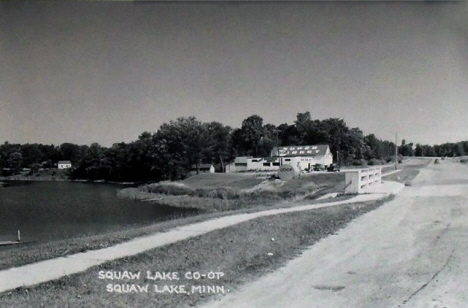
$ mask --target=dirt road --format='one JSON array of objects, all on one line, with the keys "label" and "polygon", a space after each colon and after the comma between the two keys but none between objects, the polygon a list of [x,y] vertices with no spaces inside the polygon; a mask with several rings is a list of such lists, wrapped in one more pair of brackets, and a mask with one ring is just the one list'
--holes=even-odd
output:
[{"label": "dirt road", "polygon": [[468,166],[446,160],[441,160],[439,165],[432,164],[422,170],[410,186],[401,191],[395,199],[376,210],[357,219],[337,234],[321,241],[279,270],[243,287],[206,307],[320,307],[328,308],[343,307],[425,307],[468,307]]}]

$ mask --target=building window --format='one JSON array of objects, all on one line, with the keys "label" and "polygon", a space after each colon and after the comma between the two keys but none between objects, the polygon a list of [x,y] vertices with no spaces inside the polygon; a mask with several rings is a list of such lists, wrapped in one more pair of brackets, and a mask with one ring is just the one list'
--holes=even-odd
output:
[{"label": "building window", "polygon": [[285,159],[285,161],[290,161],[290,159]]},{"label": "building window", "polygon": [[280,166],[280,163],[276,162],[272,164],[274,165],[272,166]]},{"label": "building window", "polygon": [[268,166],[268,167],[272,165],[269,163],[263,163],[263,166]]},{"label": "building window", "polygon": [[235,163],[235,166],[245,166],[246,168],[247,164],[248,163]]}]

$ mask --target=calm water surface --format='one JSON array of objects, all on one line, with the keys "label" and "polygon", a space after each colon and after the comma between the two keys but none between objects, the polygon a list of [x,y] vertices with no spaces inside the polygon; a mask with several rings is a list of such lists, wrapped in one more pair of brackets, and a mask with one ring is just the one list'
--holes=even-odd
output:
[{"label": "calm water surface", "polygon": [[22,240],[43,242],[85,235],[97,234],[119,230],[125,227],[148,225],[155,222],[197,214],[195,210],[177,209],[149,203],[117,198],[117,192],[122,186],[107,184],[102,184],[63,182],[8,182],[6,187],[0,187],[0,241],[16,239],[17,230],[21,230]]}]

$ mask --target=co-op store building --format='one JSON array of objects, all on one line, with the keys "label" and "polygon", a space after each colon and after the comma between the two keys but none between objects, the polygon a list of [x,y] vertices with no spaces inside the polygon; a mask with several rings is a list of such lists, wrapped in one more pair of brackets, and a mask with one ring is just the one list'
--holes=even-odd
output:
[{"label": "co-op store building", "polygon": [[259,171],[273,171],[278,170],[280,166],[288,164],[296,167],[300,170],[311,170],[314,165],[317,164],[328,166],[333,163],[333,156],[328,145],[306,145],[304,146],[295,146],[275,147],[272,149],[270,157],[257,158],[244,156],[236,157],[235,161],[226,167],[226,172]]}]

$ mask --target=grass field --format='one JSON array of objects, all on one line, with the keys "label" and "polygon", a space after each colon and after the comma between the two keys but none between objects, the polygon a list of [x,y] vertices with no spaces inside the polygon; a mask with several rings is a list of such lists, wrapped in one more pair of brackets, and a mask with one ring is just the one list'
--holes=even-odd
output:
[{"label": "grass field", "polygon": [[[336,232],[354,218],[380,206],[385,200],[326,208],[303,212],[264,217],[250,221],[146,252],[136,256],[110,262],[91,269],[81,274],[77,274],[29,288],[21,288],[0,295],[2,307],[177,307],[185,307],[197,305],[221,294],[231,292],[241,285],[281,266],[287,261],[297,256],[303,250],[319,240]],[[156,293],[153,288],[155,283],[161,288],[165,285],[184,285],[189,292],[194,285],[218,286],[219,294],[211,294],[195,292],[191,294],[180,294]],[[99,271],[122,271],[143,272],[143,276],[137,280],[107,280],[98,278]],[[123,293],[108,292],[109,284],[137,284],[141,286],[150,285],[149,293]],[[145,279],[146,271],[177,272],[182,278],[176,281],[156,281]],[[224,273],[220,279],[208,279],[194,280],[183,277],[188,272],[210,273],[208,272]]]},{"label": "grass field", "polygon": [[344,173],[309,174],[287,181],[268,179],[259,179],[254,175],[238,174],[201,174],[193,176],[183,181],[173,182],[166,182],[144,185],[137,188],[125,188],[118,193],[120,197],[142,200],[177,207],[194,208],[209,212],[225,211],[251,208],[261,206],[270,206],[279,202],[290,201],[313,196],[319,196],[325,192],[342,190],[344,183]]},{"label": "grass field", "polygon": [[257,185],[264,180],[256,177],[254,176],[256,175],[237,173],[202,173],[197,175],[194,175],[180,182],[181,183],[193,189],[212,189],[220,187],[228,187],[237,190],[246,189],[251,187]]}]

